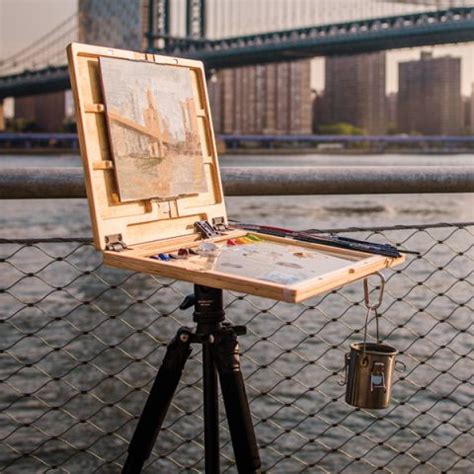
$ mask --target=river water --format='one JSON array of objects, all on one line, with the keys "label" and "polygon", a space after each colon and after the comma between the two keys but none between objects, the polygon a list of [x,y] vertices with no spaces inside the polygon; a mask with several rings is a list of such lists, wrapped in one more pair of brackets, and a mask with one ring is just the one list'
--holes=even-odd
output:
[{"label": "river water", "polygon": [[[227,213],[230,218],[245,221],[287,226],[297,228],[339,228],[357,226],[374,226],[418,223],[469,221],[474,219],[473,194],[435,195],[390,195],[334,196],[226,197]],[[84,200],[39,200],[16,202],[0,201],[0,237],[44,236],[64,237],[74,235],[91,236],[87,204]],[[445,166],[474,165],[473,155],[319,155],[288,155],[270,156],[240,155],[224,156],[220,158],[220,166],[265,166],[270,168],[274,166],[314,166],[317,174],[317,166]],[[81,167],[80,158],[75,155],[45,156],[5,156],[0,156],[0,169],[12,167]]]},{"label": "river water", "polygon": [[[400,350],[408,371],[395,385],[392,407],[379,413],[353,410],[344,403],[341,367],[350,343],[359,340],[365,318],[360,283],[298,305],[289,305],[252,297],[243,298],[226,291],[227,315],[234,322],[247,324],[249,333],[241,339],[242,361],[264,467],[267,472],[369,472],[379,466],[384,472],[467,472],[473,467],[466,458],[472,449],[470,396],[472,371],[472,326],[473,226],[468,229],[388,230],[371,238],[400,242],[423,253],[423,259],[408,258],[397,273],[389,271],[381,325],[382,337]],[[0,472],[45,472],[46,466],[59,465],[50,472],[119,472],[126,447],[149,386],[164,353],[164,346],[180,324],[191,324],[190,311],[180,312],[176,307],[191,285],[100,266],[100,257],[90,245],[51,243],[30,247],[14,244],[0,244],[0,287],[7,289],[0,296],[0,434]],[[410,195],[235,197],[226,198],[228,216],[238,220],[301,228],[342,228],[474,221],[473,194],[440,195]],[[202,469],[202,431],[199,350],[186,367],[184,378],[147,472],[195,472]],[[85,199],[0,201],[0,237],[14,239],[47,237],[91,237],[90,222]],[[315,166],[325,166],[474,165],[471,155],[385,155],[349,156],[319,155],[245,156],[222,156],[221,166]],[[79,156],[5,156],[0,156],[0,171],[7,167],[80,167]],[[221,426],[225,469],[233,457],[224,421]]]}]

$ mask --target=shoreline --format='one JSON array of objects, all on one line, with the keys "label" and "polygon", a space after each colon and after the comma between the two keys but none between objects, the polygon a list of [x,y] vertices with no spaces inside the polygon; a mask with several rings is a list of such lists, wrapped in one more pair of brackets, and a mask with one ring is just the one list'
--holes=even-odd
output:
[{"label": "shoreline", "polygon": [[36,148],[0,148],[0,156],[3,155],[54,155],[69,154],[80,155],[80,150],[77,148],[57,148],[40,147]]},{"label": "shoreline", "polygon": [[[393,148],[380,150],[362,149],[326,149],[304,148],[273,148],[269,149],[255,148],[239,148],[237,149],[228,149],[219,151],[219,155],[245,156],[252,156],[256,155],[263,156],[288,155],[344,155],[348,156],[373,155],[388,155],[393,154],[406,155],[443,155],[474,154],[474,149],[469,149],[463,148],[447,150],[437,149],[422,150],[418,149],[399,149]],[[0,148],[0,155],[56,155],[69,154],[80,155],[80,150],[77,148],[71,148],[39,147],[37,148]]]},{"label": "shoreline", "polygon": [[359,149],[326,149],[299,148],[297,149],[292,148],[272,149],[228,149],[223,153],[219,153],[222,155],[279,155],[343,155],[351,156],[350,155],[358,156],[363,155],[385,155],[396,154],[419,155],[445,155],[468,154],[474,154],[474,149],[468,149],[439,150],[435,149],[426,150],[414,149],[387,149],[381,150]]}]

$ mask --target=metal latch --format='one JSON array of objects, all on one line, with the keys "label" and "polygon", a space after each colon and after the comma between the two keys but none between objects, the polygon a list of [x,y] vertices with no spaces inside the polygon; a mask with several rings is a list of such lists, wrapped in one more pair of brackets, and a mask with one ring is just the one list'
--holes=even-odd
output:
[{"label": "metal latch", "polygon": [[120,252],[128,248],[124,241],[123,243],[122,236],[122,234],[113,234],[111,235],[105,236],[106,250]]},{"label": "metal latch", "polygon": [[215,237],[219,235],[218,231],[206,220],[202,220],[194,223],[195,226],[200,233],[203,238],[205,239]]},{"label": "metal latch", "polygon": [[385,379],[385,366],[383,362],[375,362],[373,368],[372,372],[370,375],[370,385],[371,383],[370,391],[372,392],[376,389],[381,389],[386,390]]}]

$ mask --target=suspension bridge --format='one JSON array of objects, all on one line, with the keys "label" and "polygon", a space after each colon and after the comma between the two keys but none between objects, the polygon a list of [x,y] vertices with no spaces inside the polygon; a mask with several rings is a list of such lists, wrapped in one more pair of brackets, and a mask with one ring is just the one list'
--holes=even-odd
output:
[{"label": "suspension bridge", "polygon": [[[185,0],[171,4],[170,0],[149,0],[147,8],[146,50],[158,53],[176,55],[203,60],[209,70],[264,63],[287,61],[318,56],[359,53],[419,46],[474,41],[474,3],[451,0],[373,1],[352,0],[342,9],[333,8],[337,4],[342,5],[341,1],[331,3],[326,0],[297,0],[293,2],[278,1],[269,8],[269,2],[257,2],[256,6],[247,0]],[[0,98],[15,97],[65,90],[70,87],[65,55],[65,44],[80,39],[80,19],[78,14],[74,14],[29,46],[0,61]],[[336,17],[345,21],[336,22]]]}]

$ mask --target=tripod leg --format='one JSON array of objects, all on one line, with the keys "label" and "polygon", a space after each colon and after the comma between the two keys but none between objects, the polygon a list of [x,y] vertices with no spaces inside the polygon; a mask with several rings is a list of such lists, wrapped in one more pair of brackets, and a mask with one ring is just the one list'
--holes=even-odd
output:
[{"label": "tripod leg", "polygon": [[240,366],[239,346],[236,333],[232,327],[221,329],[214,346],[214,357],[217,368],[226,411],[237,467],[239,473],[258,473],[261,466],[255,434]]},{"label": "tripod leg", "polygon": [[128,449],[128,455],[121,474],[139,474],[145,462],[150,455],[182,373],[185,364],[191,352],[190,346],[192,334],[189,328],[180,328],[177,334],[168,346],[165,356],[156,377]]},{"label": "tripod leg", "polygon": [[204,408],[205,468],[206,474],[217,474],[220,472],[219,463],[219,430],[218,407],[218,385],[216,368],[209,341],[203,344],[203,384]]}]

